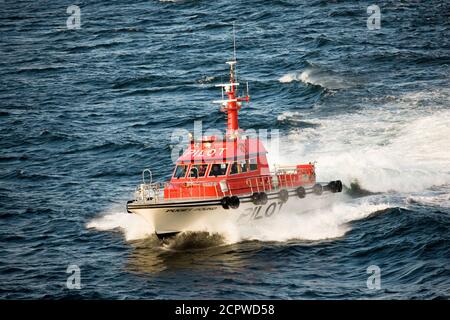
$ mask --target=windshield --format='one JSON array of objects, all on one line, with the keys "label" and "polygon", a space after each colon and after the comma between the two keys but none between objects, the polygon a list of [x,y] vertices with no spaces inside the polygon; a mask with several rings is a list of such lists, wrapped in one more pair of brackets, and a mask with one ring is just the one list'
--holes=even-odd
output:
[{"label": "windshield", "polygon": [[248,166],[246,162],[244,161],[240,161],[242,162],[235,162],[231,165],[230,174],[236,174],[243,173],[247,172],[247,168]]},{"label": "windshield", "polygon": [[210,171],[209,176],[218,176],[225,175],[227,171],[228,164],[224,163],[220,164],[213,164]]},{"label": "windshield", "polygon": [[174,177],[177,178],[184,178],[186,174],[187,166],[188,165],[178,165],[174,173]]},{"label": "windshield", "polygon": [[208,165],[204,164],[200,165],[192,165],[190,171],[190,177],[194,177],[195,178],[200,177],[204,177],[206,173],[206,170]]}]

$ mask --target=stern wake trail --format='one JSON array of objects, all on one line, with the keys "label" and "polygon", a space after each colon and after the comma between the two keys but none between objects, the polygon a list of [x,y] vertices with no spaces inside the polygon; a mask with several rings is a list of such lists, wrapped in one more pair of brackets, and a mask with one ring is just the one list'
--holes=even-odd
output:
[{"label": "stern wake trail", "polygon": [[[317,160],[319,181],[338,174],[347,188],[356,181],[362,189],[375,193],[382,192],[404,197],[412,193],[418,196],[427,192],[432,188],[443,188],[450,183],[450,112],[445,105],[449,100],[447,91],[442,90],[431,93],[416,93],[403,95],[394,99],[390,97],[385,104],[366,107],[364,110],[349,114],[343,114],[325,118],[307,118],[319,126],[294,130],[287,136],[282,138],[280,144],[283,148],[277,158],[283,159],[285,154],[296,155],[308,161]],[[299,116],[291,112],[282,117]],[[425,103],[429,108],[422,108]],[[285,162],[289,163],[287,157]]]}]

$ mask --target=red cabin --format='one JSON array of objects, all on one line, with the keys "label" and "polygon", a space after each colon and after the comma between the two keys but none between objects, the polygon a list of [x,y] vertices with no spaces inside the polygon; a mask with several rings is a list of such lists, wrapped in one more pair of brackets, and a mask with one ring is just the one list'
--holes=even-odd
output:
[{"label": "red cabin", "polygon": [[222,197],[226,195],[238,195],[284,188],[288,188],[315,183],[314,164],[299,165],[292,167],[278,167],[276,172],[271,174],[266,156],[267,152],[260,140],[256,138],[242,139],[237,137],[233,140],[227,139],[218,141],[214,137],[205,137],[200,141],[191,141],[189,147],[177,161],[170,183],[164,189],[164,199]]}]

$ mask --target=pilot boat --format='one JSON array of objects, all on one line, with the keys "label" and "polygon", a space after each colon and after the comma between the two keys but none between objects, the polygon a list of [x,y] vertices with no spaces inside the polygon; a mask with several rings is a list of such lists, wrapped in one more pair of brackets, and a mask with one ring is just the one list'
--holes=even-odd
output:
[{"label": "pilot boat", "polygon": [[236,77],[236,67],[237,61],[235,57],[229,62],[229,83],[215,85],[222,88],[222,99],[217,101],[221,106],[221,110],[227,114],[227,128],[223,137],[215,136],[202,136],[196,139],[190,133],[188,146],[183,154],[177,159],[170,182],[153,182],[151,170],[145,169],[142,174],[143,182],[136,187],[134,199],[127,202],[127,212],[140,215],[152,225],[158,238],[162,239],[187,231],[208,231],[209,228],[227,223],[242,223],[246,221],[256,222],[265,219],[269,219],[288,210],[299,212],[310,211],[331,201],[322,201],[325,197],[333,202],[333,194],[342,191],[342,182],[338,180],[322,183],[316,181],[316,173],[315,162],[290,166],[276,166],[271,170],[267,158],[267,152],[260,138],[248,136],[239,128],[238,115],[244,103],[249,103],[248,84],[245,96],[238,96],[238,84]]}]

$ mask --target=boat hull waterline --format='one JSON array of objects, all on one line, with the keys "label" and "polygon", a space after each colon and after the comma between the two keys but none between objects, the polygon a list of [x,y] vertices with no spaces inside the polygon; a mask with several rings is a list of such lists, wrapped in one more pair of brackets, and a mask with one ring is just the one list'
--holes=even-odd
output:
[{"label": "boat hull waterline", "polygon": [[167,202],[163,204],[147,204],[131,202],[127,204],[127,211],[140,216],[154,227],[154,231],[158,238],[162,239],[173,236],[179,233],[189,231],[206,231],[208,232],[223,229],[223,226],[241,224],[256,224],[286,213],[302,214],[329,207],[336,202],[336,198],[338,194],[327,192],[320,195],[311,194],[304,198],[300,198],[296,195],[295,190],[291,190],[287,201],[280,200],[279,193],[275,192],[271,194],[267,194],[267,203],[255,204],[252,200],[252,195],[240,197],[239,205],[236,209],[231,208],[225,209],[220,199],[202,200],[194,200],[179,202]]}]

